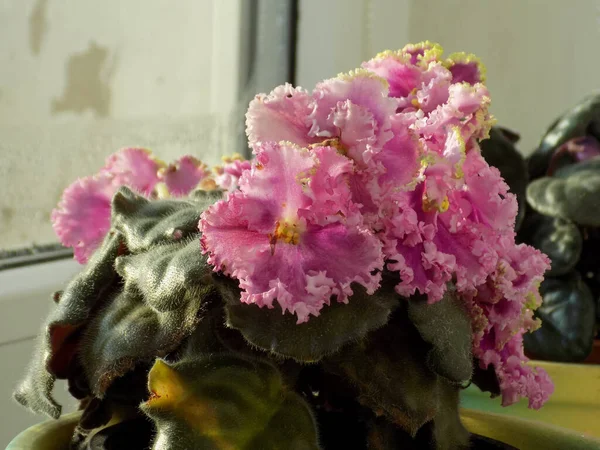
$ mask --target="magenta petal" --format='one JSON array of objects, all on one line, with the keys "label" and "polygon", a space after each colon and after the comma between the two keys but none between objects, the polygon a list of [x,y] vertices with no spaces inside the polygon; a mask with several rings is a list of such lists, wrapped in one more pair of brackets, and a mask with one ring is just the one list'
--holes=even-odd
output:
[{"label": "magenta petal", "polygon": [[408,97],[411,92],[421,86],[422,70],[410,63],[410,59],[401,53],[388,51],[380,54],[368,62],[363,63],[363,67],[368,70],[387,80],[389,84],[389,95],[393,97]]},{"label": "magenta petal", "polygon": [[101,171],[101,173],[109,174],[113,180],[113,184],[119,186],[124,185],[146,196],[150,196],[159,180],[158,171],[164,165],[153,157],[150,151],[142,148],[125,148],[111,155],[107,158],[105,166]]},{"label": "magenta petal", "polygon": [[269,94],[259,94],[251,101],[246,116],[246,132],[251,146],[262,141],[289,141],[301,146],[306,146],[317,141],[308,137],[311,124],[309,117],[313,108],[313,99],[305,90],[299,87],[294,88],[291,84],[286,84],[276,88]]},{"label": "magenta petal", "polygon": [[75,259],[82,264],[86,263],[89,257],[101,243],[110,228],[111,198],[117,189],[106,176],[100,175],[95,177],[89,177],[77,180],[65,190],[57,208],[52,211],[51,218],[54,230],[63,245],[74,249]]},{"label": "magenta petal", "polygon": [[455,53],[448,57],[444,64],[452,74],[452,79],[453,83],[460,83],[465,82],[473,85],[477,83],[481,83],[485,81],[485,69],[479,58],[472,54],[460,53]]},{"label": "magenta petal", "polygon": [[192,156],[187,155],[182,157],[164,169],[161,170],[159,174],[161,179],[166,185],[170,194],[174,196],[183,196],[188,194],[197,187],[200,181],[209,175],[207,168],[203,163]]}]

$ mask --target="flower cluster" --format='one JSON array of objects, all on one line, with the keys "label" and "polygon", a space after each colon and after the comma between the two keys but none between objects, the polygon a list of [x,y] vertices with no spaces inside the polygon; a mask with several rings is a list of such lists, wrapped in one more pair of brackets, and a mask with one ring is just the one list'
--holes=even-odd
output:
[{"label": "flower cluster", "polygon": [[528,396],[531,407],[539,408],[553,390],[546,373],[529,368],[522,350],[522,334],[539,326],[531,314],[541,301],[537,290],[550,261],[531,247],[515,244],[514,225],[518,204],[497,169],[489,166],[483,158],[477,141],[487,138],[493,119],[488,110],[490,100],[481,63],[472,55],[455,54],[443,60],[441,46],[426,42],[394,52],[383,52],[357,70],[319,83],[312,92],[286,84],[253,99],[247,113],[247,135],[255,157],[250,167],[233,168],[240,187],[204,212],[201,219],[202,247],[214,269],[239,280],[243,302],[271,308],[275,299],[283,311],[295,314],[300,324],[319,314],[330,301],[349,302],[355,285],[362,285],[369,294],[378,288],[383,268],[397,275],[396,291],[403,296],[425,294],[432,303],[440,300],[452,282],[473,317],[473,350],[483,369],[493,363],[501,385],[504,405]]},{"label": "flower cluster", "polygon": [[110,227],[110,211],[111,199],[121,186],[126,186],[140,194],[149,198],[180,197],[187,195],[196,188],[211,190],[216,188],[235,189],[242,169],[249,166],[249,161],[241,161],[237,158],[224,158],[224,167],[215,168],[213,173],[200,161],[192,156],[183,156],[173,163],[167,164],[154,157],[149,150],[141,148],[125,148],[109,156],[105,165],[97,174],[77,180],[66,189],[58,206],[52,213],[51,217],[54,229],[62,244],[73,249],[77,261],[84,264],[101,243]]}]

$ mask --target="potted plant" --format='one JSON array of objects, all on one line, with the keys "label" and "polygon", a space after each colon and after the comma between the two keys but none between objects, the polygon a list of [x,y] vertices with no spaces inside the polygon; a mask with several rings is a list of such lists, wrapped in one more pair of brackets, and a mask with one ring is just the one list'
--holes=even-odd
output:
[{"label": "potted plant", "polygon": [[[459,418],[459,390],[471,382],[501,398],[505,406],[527,397],[530,408],[539,409],[554,390],[545,370],[530,367],[523,352],[523,334],[539,326],[532,313],[541,304],[538,289],[549,259],[533,247],[515,243],[516,199],[498,173],[481,156],[478,141],[487,137],[492,121],[482,67],[473,55],[457,54],[443,60],[440,45],[425,42],[378,55],[353,72],[321,82],[311,93],[287,84],[252,100],[247,115],[247,133],[254,155],[252,162],[234,158],[212,173],[190,156],[168,166],[141,149],[127,149],[112,156],[100,173],[70,185],[52,217],[62,243],[74,248],[76,258],[87,266],[62,292],[53,295],[57,304],[44,327],[38,351],[14,398],[29,409],[59,418],[61,410],[50,394],[56,378],[68,380],[70,392],[81,401],[81,413],[66,418],[61,440],[36,429],[17,438],[9,448],[118,448],[191,449],[512,448],[505,444],[469,433]],[[582,440],[548,430],[557,444],[582,449]],[[540,432],[525,426],[522,437]],[[475,430],[473,415],[466,422]]]}]

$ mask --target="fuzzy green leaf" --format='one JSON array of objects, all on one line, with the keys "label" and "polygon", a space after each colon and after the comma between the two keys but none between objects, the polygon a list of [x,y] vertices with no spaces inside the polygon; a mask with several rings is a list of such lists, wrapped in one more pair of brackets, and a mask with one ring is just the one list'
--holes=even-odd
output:
[{"label": "fuzzy green leaf", "polygon": [[172,244],[157,246],[143,253],[117,258],[115,264],[117,272],[122,276],[125,282],[125,290],[134,290],[139,292],[144,298],[147,305],[159,312],[166,312],[182,308],[192,300],[197,299],[207,285],[212,285],[212,270],[206,262],[206,256],[202,255],[199,242],[200,234],[196,233],[184,241]]},{"label": "fuzzy green leaf", "polygon": [[311,317],[308,322],[296,325],[296,317],[290,314],[283,314],[278,304],[274,302],[275,307],[271,309],[240,303],[240,292],[236,282],[218,277],[217,281],[222,295],[226,302],[227,325],[240,331],[244,337],[250,344],[279,356],[288,357],[304,362],[314,362],[336,351],[345,344],[362,338],[370,331],[383,326],[387,321],[390,314],[399,303],[400,297],[393,291],[393,281],[386,281],[374,295],[367,295],[365,289],[358,285],[352,285],[354,292],[347,304],[339,303],[333,298],[330,306],[326,306],[318,317]]},{"label": "fuzzy green leaf", "polygon": [[531,182],[527,189],[527,200],[532,207],[541,214],[570,220],[580,225],[591,226],[600,226],[600,170],[587,169],[572,173],[564,178],[544,177]]},{"label": "fuzzy green leaf", "polygon": [[[409,319],[406,306],[397,309],[386,326],[369,334],[367,339],[346,348],[324,360],[326,369],[345,377],[359,389],[358,400],[364,405],[370,408],[378,415],[382,415],[402,429],[412,437],[416,436],[421,427],[435,418],[440,408],[439,402],[445,387],[450,385],[441,377],[428,368],[427,356],[431,346],[423,340],[417,330]],[[454,414],[458,414],[458,400],[454,406]],[[452,389],[458,390],[458,386],[453,386]]]},{"label": "fuzzy green leaf", "polygon": [[447,289],[443,299],[433,304],[428,304],[425,296],[412,298],[407,302],[408,314],[409,319],[417,329],[424,341],[430,344],[432,348],[427,354],[427,363],[431,370],[452,382],[462,384],[468,382],[471,378],[473,369],[471,320],[460,298],[454,289]]},{"label": "fuzzy green leaf", "polygon": [[220,191],[209,192],[199,191],[184,199],[169,199],[152,201],[136,194],[126,187],[121,187],[112,199],[112,225],[123,234],[126,240],[127,246],[132,253],[137,253],[148,249],[155,245],[176,242],[197,234],[200,215],[206,208],[223,196]]},{"label": "fuzzy green leaf", "polygon": [[542,139],[538,147],[529,159],[529,168],[530,178],[534,179],[544,175],[547,170],[554,151],[570,139],[583,136],[590,134],[600,140],[600,93],[594,93],[586,98],[559,118],[551,125]]},{"label": "fuzzy green leaf", "polygon": [[563,277],[545,279],[539,290],[543,297],[543,303],[536,311],[536,315],[542,319],[542,326],[533,333],[524,335],[525,348],[534,358],[568,362],[576,362],[584,360],[592,350],[595,321],[595,303],[590,290],[577,273],[573,272]]},{"label": "fuzzy green leaf", "polygon": [[296,393],[287,389],[277,369],[267,362],[223,354],[187,359],[171,364],[158,359],[150,372],[148,385],[152,395],[150,399],[141,405],[143,411],[156,422],[157,432],[153,450],[219,449],[224,450],[269,450],[282,449],[313,450],[319,448],[316,426],[309,407]]},{"label": "fuzzy green leaf", "polygon": [[173,350],[195,330],[207,304],[216,299],[218,295],[211,281],[210,270],[199,250],[198,239],[192,237],[191,241],[154,247],[145,253],[117,258],[116,267],[125,280],[124,291],[115,294],[108,306],[97,314],[87,327],[81,349],[81,360],[93,392],[100,397],[114,379],[122,375],[142,361],[150,361]]},{"label": "fuzzy green leaf", "polygon": [[52,397],[52,391],[56,377],[68,378],[76,352],[82,327],[88,322],[93,311],[103,305],[108,294],[116,289],[117,275],[113,265],[115,258],[124,251],[121,234],[113,233],[107,236],[102,246],[94,255],[84,270],[72,280],[60,296],[58,304],[49,317],[41,335],[26,377],[15,391],[14,398],[22,405],[37,413],[43,413],[57,419],[60,415],[61,408]]}]

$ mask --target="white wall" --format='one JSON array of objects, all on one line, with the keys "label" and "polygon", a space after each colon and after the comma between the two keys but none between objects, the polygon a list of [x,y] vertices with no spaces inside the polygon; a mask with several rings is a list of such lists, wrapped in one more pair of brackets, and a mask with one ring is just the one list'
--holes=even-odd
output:
[{"label": "white wall", "polygon": [[102,166],[106,156],[124,146],[148,146],[165,161],[189,152],[211,164],[217,163],[223,153],[239,151],[240,140],[231,127],[242,123],[243,117],[238,104],[243,0],[178,0],[175,4],[168,0],[0,0],[0,228],[0,249],[56,242],[48,217],[63,189],[77,177],[93,174]]},{"label": "white wall", "polygon": [[300,46],[298,54],[298,84],[311,89],[316,81],[356,67],[364,60],[384,49],[398,49],[406,43],[430,40],[439,42],[447,52],[462,51],[474,53],[483,60],[488,70],[488,83],[492,96],[492,110],[501,124],[521,133],[520,151],[527,154],[532,151],[546,128],[557,115],[577,102],[589,92],[600,88],[600,0],[356,0],[331,0],[324,2],[317,0],[300,0]]}]

